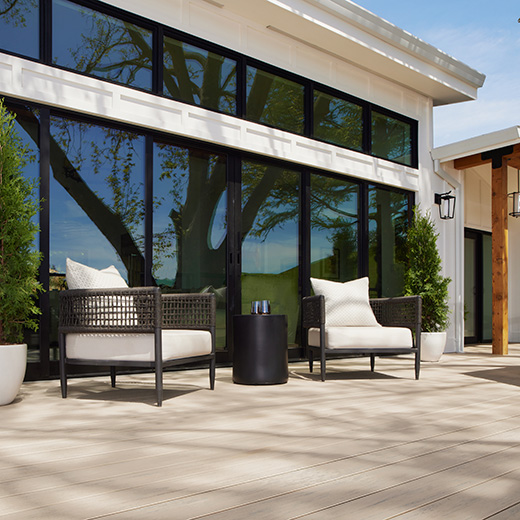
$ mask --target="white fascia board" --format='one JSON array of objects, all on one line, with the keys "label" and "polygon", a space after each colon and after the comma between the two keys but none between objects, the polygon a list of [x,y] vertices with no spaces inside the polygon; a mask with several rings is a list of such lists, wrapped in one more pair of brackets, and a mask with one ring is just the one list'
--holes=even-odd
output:
[{"label": "white fascia board", "polygon": [[320,50],[393,82],[432,98],[435,106],[476,99],[478,89],[484,84],[484,75],[425,42],[348,0],[257,0],[251,3],[240,0],[220,0],[223,7],[241,16],[252,20],[299,42]]},{"label": "white fascia board", "polygon": [[432,158],[441,162],[445,162],[509,146],[520,144],[520,126],[515,126],[478,136],[432,149]]}]

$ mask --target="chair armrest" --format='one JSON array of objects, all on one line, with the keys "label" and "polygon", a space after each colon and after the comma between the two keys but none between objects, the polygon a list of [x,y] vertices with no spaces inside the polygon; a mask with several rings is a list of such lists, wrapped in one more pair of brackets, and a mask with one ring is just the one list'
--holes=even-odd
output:
[{"label": "chair armrest", "polygon": [[156,287],[141,287],[137,288],[91,289],[68,290],[60,292],[59,333],[120,333],[138,333],[153,332],[160,324],[160,289]]},{"label": "chair armrest", "polygon": [[162,304],[162,329],[193,329],[214,331],[216,324],[216,301],[215,294],[209,293],[192,293],[188,294],[163,294],[161,298]]},{"label": "chair armrest", "polygon": [[325,303],[323,295],[318,295],[314,296],[302,297],[302,324],[304,328],[320,328],[325,322]]},{"label": "chair armrest", "polygon": [[406,327],[411,329],[416,335],[420,335],[421,330],[422,300],[420,296],[402,296],[404,297],[382,298],[370,299],[370,304],[378,322],[383,326]]}]

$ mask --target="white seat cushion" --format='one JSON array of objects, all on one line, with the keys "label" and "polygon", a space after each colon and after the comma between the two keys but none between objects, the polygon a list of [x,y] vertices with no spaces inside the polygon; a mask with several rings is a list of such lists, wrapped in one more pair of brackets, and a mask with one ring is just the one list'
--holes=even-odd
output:
[{"label": "white seat cushion", "polygon": [[[120,361],[142,361],[149,362],[154,361],[154,334],[125,334],[95,333],[91,334],[79,333],[71,333],[66,335],[66,352],[69,359]],[[210,354],[212,348],[211,335],[209,331],[175,329],[175,330],[162,330],[162,341],[163,361]]]},{"label": "white seat cushion", "polygon": [[[376,327],[326,327],[325,337],[326,347],[330,349],[353,348],[410,348],[414,345],[411,330],[403,327],[388,327],[378,326]],[[308,341],[311,346],[320,346],[319,328],[310,328],[308,331]]]}]

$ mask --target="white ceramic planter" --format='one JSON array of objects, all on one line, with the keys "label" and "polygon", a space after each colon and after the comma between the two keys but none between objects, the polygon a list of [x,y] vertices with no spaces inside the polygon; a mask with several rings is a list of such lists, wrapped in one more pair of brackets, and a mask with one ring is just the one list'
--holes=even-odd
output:
[{"label": "white ceramic planter", "polygon": [[438,362],[443,353],[446,345],[447,337],[447,332],[421,332],[421,361],[434,362]]},{"label": "white ceramic planter", "polygon": [[19,344],[17,345],[0,345],[0,405],[5,405],[11,403],[15,398],[19,391],[25,375],[27,360],[27,344]]}]

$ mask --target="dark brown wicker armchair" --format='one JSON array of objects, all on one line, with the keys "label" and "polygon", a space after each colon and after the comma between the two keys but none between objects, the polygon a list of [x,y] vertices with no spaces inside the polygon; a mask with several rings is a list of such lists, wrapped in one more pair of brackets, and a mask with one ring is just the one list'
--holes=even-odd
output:
[{"label": "dark brown wicker armchair", "polygon": [[421,313],[422,304],[420,296],[414,296],[387,298],[371,299],[370,304],[377,320],[382,327],[326,327],[325,303],[324,296],[305,296],[302,301],[302,319],[303,327],[308,330],[308,347],[309,369],[313,372],[313,362],[315,354],[320,358],[321,380],[325,381],[326,363],[326,356],[364,355],[371,357],[371,370],[374,371],[376,356],[383,356],[414,353],[415,357],[415,378],[419,379],[420,363]]},{"label": "dark brown wicker armchair", "polygon": [[100,289],[83,289],[63,291],[60,295],[59,341],[60,355],[60,374],[62,397],[67,397],[67,364],[110,366],[112,388],[116,386],[116,366],[153,368],[155,372],[155,383],[158,407],[162,405],[163,393],[163,367],[205,361],[209,362],[210,388],[214,389],[215,375],[215,338],[216,304],[214,294],[175,294],[161,295],[159,287]]}]

